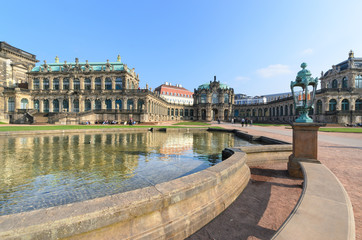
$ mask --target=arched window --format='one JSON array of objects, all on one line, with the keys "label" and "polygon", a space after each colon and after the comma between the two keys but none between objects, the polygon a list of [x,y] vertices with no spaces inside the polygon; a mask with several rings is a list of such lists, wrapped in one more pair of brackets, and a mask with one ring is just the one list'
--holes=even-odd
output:
[{"label": "arched window", "polygon": [[189,110],[187,109],[185,109],[185,115],[186,117],[189,116]]},{"label": "arched window", "polygon": [[80,80],[77,78],[76,77],[73,81],[73,89],[76,90],[80,90]]},{"label": "arched window", "polygon": [[106,108],[108,110],[112,110],[112,100],[108,99],[105,100]]},{"label": "arched window", "polygon": [[112,90],[112,82],[111,78],[106,78],[105,83],[105,89],[108,90]]},{"label": "arched window", "polygon": [[66,99],[64,99],[63,102],[63,111],[68,112],[69,110],[69,101]]},{"label": "arched window", "polygon": [[[132,99],[129,99],[127,102],[127,110],[132,110],[134,107],[134,103]],[[154,112],[152,109],[152,114]]]},{"label": "arched window", "polygon": [[74,99],[73,102],[73,110],[72,108],[73,112],[79,112],[79,100],[78,99]]},{"label": "arched window", "polygon": [[343,99],[345,100],[342,100],[342,111],[348,111],[349,109],[349,101],[347,99]]},{"label": "arched window", "polygon": [[171,116],[174,116],[174,109],[172,107],[171,112]]},{"label": "arched window", "polygon": [[43,90],[49,90],[49,79],[48,78],[44,78],[43,81]]},{"label": "arched window", "polygon": [[49,113],[49,102],[46,98],[44,101],[43,99],[43,112],[47,113],[48,111]]},{"label": "arched window", "polygon": [[338,81],[336,79],[332,81],[332,87],[333,89],[337,89],[338,87]]},{"label": "arched window", "polygon": [[320,100],[318,100],[316,104],[316,113],[317,115],[322,114],[322,101]]},{"label": "arched window", "polygon": [[88,99],[86,99],[85,102],[85,111],[90,111],[91,109],[91,101]]},{"label": "arched window", "polygon": [[95,90],[101,90],[101,78],[96,78],[95,81]]},{"label": "arched window", "polygon": [[252,109],[252,116],[255,117],[256,115],[256,110],[254,109]]},{"label": "arched window", "polygon": [[87,90],[91,90],[91,79],[89,78],[85,78],[84,83],[84,89]]},{"label": "arched window", "polygon": [[285,108],[285,114],[284,112],[285,116],[288,116],[288,105],[285,105],[284,110]]},{"label": "arched window", "polygon": [[263,114],[262,113],[262,109],[258,109],[258,116],[262,116]]},{"label": "arched window", "polygon": [[213,93],[212,96],[212,102],[213,104],[217,104],[218,102],[218,94],[217,93]]},{"label": "arched window", "polygon": [[63,90],[69,90],[69,78],[64,78],[63,81]]},{"label": "arched window", "polygon": [[283,106],[280,106],[280,116],[283,116]]},{"label": "arched window", "polygon": [[183,116],[183,109],[180,109],[180,116]]},{"label": "arched window", "polygon": [[115,103],[116,105],[116,109],[121,110],[122,110],[122,100],[121,99],[117,99]]},{"label": "arched window", "polygon": [[144,100],[143,99],[139,99],[138,102],[138,109],[141,110],[144,108]]},{"label": "arched window", "polygon": [[272,116],[276,116],[275,106],[274,108],[273,106],[273,112]]},{"label": "arched window", "polygon": [[121,77],[117,77],[116,79],[115,86],[116,90],[121,90],[122,88],[122,78]]},{"label": "arched window", "polygon": [[234,112],[234,117],[238,117],[239,115],[239,110],[236,109]]},{"label": "arched window", "polygon": [[194,115],[194,110],[192,109],[190,109],[190,116],[193,117]]},{"label": "arched window", "polygon": [[346,77],[344,77],[342,81],[342,89],[347,89],[348,87],[348,78]]},{"label": "arched window", "polygon": [[8,100],[8,112],[14,112],[15,110],[15,101],[14,97],[10,97]]},{"label": "arched window", "polygon": [[59,90],[59,79],[58,78],[54,78],[53,81],[53,90]]},{"label": "arched window", "polygon": [[280,116],[279,113],[279,107],[276,107],[276,116]]},{"label": "arched window", "polygon": [[34,109],[35,109],[39,111],[39,100],[34,100]]},{"label": "arched window", "polygon": [[268,116],[268,109],[266,108],[264,108],[264,116]]},{"label": "arched window", "polygon": [[362,99],[357,99],[355,105],[355,110],[358,111],[362,111]]},{"label": "arched window", "polygon": [[362,75],[357,75],[355,78],[355,88],[362,88]]},{"label": "arched window", "polygon": [[168,116],[170,116],[170,108],[168,108]]},{"label": "arched window", "polygon": [[329,111],[336,111],[336,107],[337,103],[335,99],[331,99],[329,102]]},{"label": "arched window", "polygon": [[293,104],[290,104],[289,111],[289,115],[292,116],[293,116]]},{"label": "arched window", "polygon": [[207,99],[207,95],[203,93],[202,95],[201,93],[200,99],[201,104],[202,103],[206,103]]},{"label": "arched window", "polygon": [[101,110],[101,104],[102,106],[101,101],[102,100],[97,99],[95,101],[95,110]]},{"label": "arched window", "polygon": [[37,78],[36,77],[33,81],[33,89],[35,90],[39,90],[40,88],[39,83],[39,79]]},{"label": "arched window", "polygon": [[54,99],[52,103],[53,105],[53,112],[59,112],[59,100],[58,99]]},{"label": "arched window", "polygon": [[229,103],[229,95],[228,94],[224,94],[224,103]]},{"label": "arched window", "polygon": [[175,109],[175,116],[178,116],[179,111],[177,110],[179,109]]},{"label": "arched window", "polygon": [[28,107],[28,99],[24,98],[22,99],[21,100],[21,107],[19,108],[23,109],[27,109]]}]

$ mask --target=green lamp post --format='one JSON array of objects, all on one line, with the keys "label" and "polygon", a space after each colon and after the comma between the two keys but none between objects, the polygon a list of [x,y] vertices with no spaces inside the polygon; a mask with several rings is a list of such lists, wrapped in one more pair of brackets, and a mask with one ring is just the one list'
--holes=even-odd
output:
[{"label": "green lamp post", "polygon": [[312,78],[310,71],[306,69],[307,65],[304,61],[301,65],[302,70],[298,72],[297,76],[295,81],[291,81],[291,89],[293,97],[294,103],[295,112],[299,112],[300,116],[294,122],[301,123],[311,123],[314,121],[308,115],[309,110],[313,108],[313,104],[315,99],[315,95],[318,82],[318,78]]}]

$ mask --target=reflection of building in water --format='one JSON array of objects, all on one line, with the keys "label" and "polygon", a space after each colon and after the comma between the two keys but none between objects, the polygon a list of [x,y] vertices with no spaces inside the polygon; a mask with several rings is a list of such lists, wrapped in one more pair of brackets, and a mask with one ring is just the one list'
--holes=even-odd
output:
[{"label": "reflection of building in water", "polygon": [[178,133],[174,133],[171,135],[172,134],[167,134],[165,142],[160,146],[160,150],[158,151],[162,154],[173,155],[180,155],[185,152],[192,149],[193,143],[193,136],[192,134]]}]

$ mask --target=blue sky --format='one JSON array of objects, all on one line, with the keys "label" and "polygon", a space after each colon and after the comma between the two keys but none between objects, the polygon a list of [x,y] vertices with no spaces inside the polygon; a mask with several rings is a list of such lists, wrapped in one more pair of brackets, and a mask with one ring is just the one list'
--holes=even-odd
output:
[{"label": "blue sky", "polygon": [[117,54],[121,55],[122,61],[135,70],[140,76],[140,87],[147,85],[154,88],[165,82],[177,83],[192,91],[200,85],[213,80],[213,76],[234,88],[235,92],[250,95],[263,95],[290,91],[290,81],[294,80],[302,62],[306,62],[314,77],[319,77],[322,70],[327,71],[331,66],[347,59],[348,53],[352,48],[356,57],[362,57],[362,27],[361,23],[362,1],[358,0],[350,1],[276,1],[259,0],[251,1],[205,1],[201,0],[161,1],[18,1],[2,1],[0,8],[0,40],[36,55],[39,61],[53,62],[56,55],[62,61],[73,62],[76,57],[81,61],[99,62],[108,60],[116,62]]}]

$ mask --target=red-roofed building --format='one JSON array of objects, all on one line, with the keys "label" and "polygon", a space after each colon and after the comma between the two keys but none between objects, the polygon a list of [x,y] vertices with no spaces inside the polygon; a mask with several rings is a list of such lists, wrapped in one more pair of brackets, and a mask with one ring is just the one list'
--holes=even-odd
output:
[{"label": "red-roofed building", "polygon": [[189,105],[193,105],[194,100],[193,99],[193,93],[186,89],[181,86],[183,85],[178,84],[174,85],[170,85],[172,84],[167,82],[166,83],[159,86],[160,87],[155,88],[155,92],[158,92],[160,96],[170,103],[182,104]]}]

